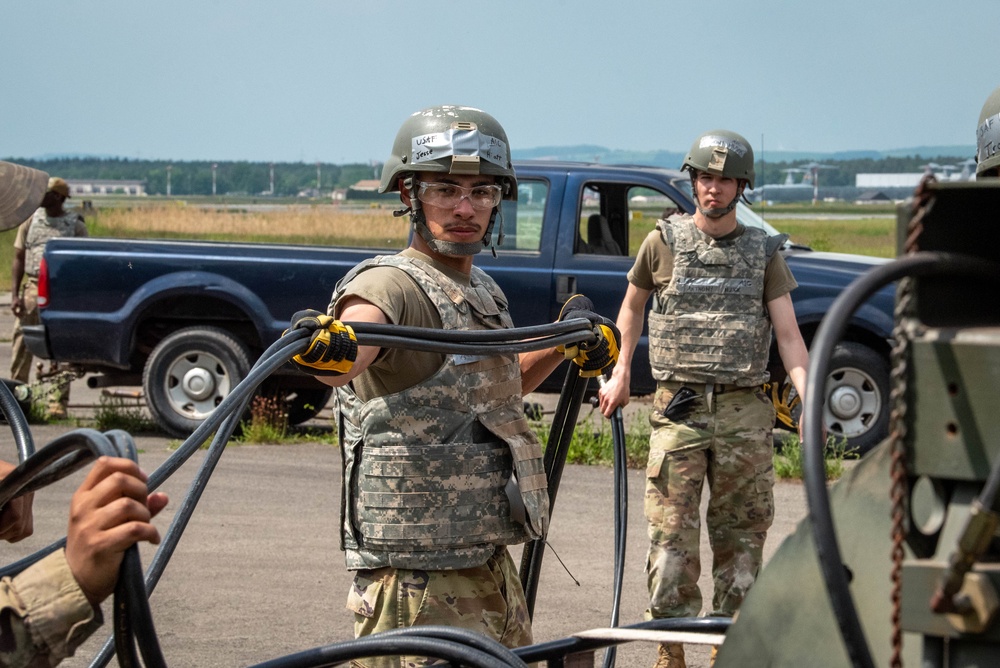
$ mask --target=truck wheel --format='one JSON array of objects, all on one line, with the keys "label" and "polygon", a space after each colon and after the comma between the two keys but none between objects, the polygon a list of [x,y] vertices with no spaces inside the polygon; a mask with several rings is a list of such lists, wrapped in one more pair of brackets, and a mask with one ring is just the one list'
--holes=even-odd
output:
[{"label": "truck wheel", "polygon": [[158,425],[170,435],[183,438],[191,434],[248,374],[251,365],[246,347],[226,331],[211,327],[192,327],[179,330],[163,339],[153,350],[146,363],[143,375],[143,385],[147,406]]},{"label": "truck wheel", "polygon": [[[887,360],[871,348],[855,342],[842,342],[835,347],[830,361],[823,412],[828,435],[847,438],[847,450],[864,454],[884,439],[888,432],[889,412],[889,369]],[[772,387],[771,395],[778,413],[778,427],[795,429],[802,410],[800,399],[787,376],[782,384]]]}]

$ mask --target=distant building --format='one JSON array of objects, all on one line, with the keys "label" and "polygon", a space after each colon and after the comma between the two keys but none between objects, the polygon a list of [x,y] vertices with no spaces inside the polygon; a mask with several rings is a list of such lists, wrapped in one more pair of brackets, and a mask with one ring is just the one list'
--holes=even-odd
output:
[{"label": "distant building", "polygon": [[74,179],[66,179],[72,196],[118,195],[135,196],[146,196],[146,183],[142,180],[121,180],[99,179],[88,180]]}]

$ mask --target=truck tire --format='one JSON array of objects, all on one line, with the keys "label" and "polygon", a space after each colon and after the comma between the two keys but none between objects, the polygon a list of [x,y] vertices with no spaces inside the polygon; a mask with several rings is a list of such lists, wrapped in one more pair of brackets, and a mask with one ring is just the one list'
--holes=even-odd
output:
[{"label": "truck tire", "polygon": [[251,365],[246,347],[225,330],[212,327],[191,327],[176,331],[163,339],[153,350],[146,362],[143,375],[143,386],[147,407],[156,422],[166,433],[183,439],[192,433],[248,374]]},{"label": "truck tire", "polygon": [[[846,438],[846,450],[862,455],[877,445],[887,436],[890,410],[889,397],[889,362],[879,353],[860,343],[842,342],[836,346],[831,357],[826,384],[823,413],[828,435]],[[794,430],[801,415],[801,401],[787,376],[783,383],[772,388],[771,395],[779,415],[777,426]]]}]

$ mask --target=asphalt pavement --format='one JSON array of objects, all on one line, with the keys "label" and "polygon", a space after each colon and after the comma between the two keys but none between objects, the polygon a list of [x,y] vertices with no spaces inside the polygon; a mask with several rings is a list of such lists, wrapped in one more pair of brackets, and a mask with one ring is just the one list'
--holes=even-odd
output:
[{"label": "asphalt pavement", "polygon": [[[244,666],[353,637],[353,615],[344,607],[351,580],[338,545],[341,462],[336,446],[310,443],[291,445],[228,445],[150,601],[163,653],[170,666],[227,667]],[[609,625],[613,595],[613,474],[609,467],[568,465],[565,470],[554,506],[534,617],[535,641],[542,642]],[[645,559],[647,544],[642,507],[644,470],[628,472],[627,554],[620,617],[622,625],[641,621],[646,602]],[[35,494],[35,535],[21,543],[4,546],[5,564],[25,556],[65,535],[69,499],[86,472],[79,472]],[[801,483],[778,482],[775,488],[777,517],[764,549],[767,559],[807,512]],[[88,425],[100,391],[87,388],[83,379],[74,382],[69,421],[31,427],[38,447],[75,428]],[[161,486],[172,501],[155,522],[164,535],[185,496],[206,451],[200,449]],[[136,435],[141,467],[151,473],[173,455],[179,442],[162,435]],[[626,668],[651,666],[655,658],[655,644],[635,642],[619,648],[617,665]],[[0,374],[9,370],[9,341],[9,300],[0,292]],[[87,666],[107,638],[107,624],[62,666]],[[703,536],[701,584],[707,600],[711,601],[710,552]],[[708,665],[708,648],[688,646],[688,666]],[[11,436],[5,430],[0,438],[0,457],[15,459]],[[143,565],[149,565],[155,548],[146,545],[141,550]],[[518,563],[520,547],[512,549]],[[107,621],[110,603],[104,606]]]}]

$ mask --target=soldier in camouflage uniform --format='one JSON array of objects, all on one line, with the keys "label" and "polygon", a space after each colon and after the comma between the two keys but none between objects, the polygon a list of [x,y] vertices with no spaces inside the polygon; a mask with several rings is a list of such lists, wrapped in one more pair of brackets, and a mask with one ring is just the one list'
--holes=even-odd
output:
[{"label": "soldier in camouflage uniform", "polygon": [[[16,319],[12,339],[11,377],[26,384],[29,380],[32,356],[24,342],[23,327],[40,324],[37,298],[38,278],[42,256],[47,241],[52,238],[70,236],[88,236],[87,229],[83,218],[79,213],[66,211],[63,207],[65,202],[70,196],[70,188],[64,179],[54,177],[50,179],[40,207],[19,228],[14,244],[15,254],[12,266],[12,278],[11,309]],[[60,418],[66,417],[70,388],[69,381],[57,385],[49,402],[49,413],[51,417]]]},{"label": "soldier in camouflage uniform", "polygon": [[[530,622],[521,583],[506,546],[546,536],[548,520],[548,495],[540,445],[523,414],[523,394],[532,391],[565,357],[556,348],[517,355],[453,355],[357,345],[352,330],[340,320],[455,330],[512,328],[507,300],[497,284],[473,263],[473,256],[491,243],[494,224],[502,230],[501,199],[517,199],[517,187],[504,130],[492,116],[469,107],[441,106],[416,112],[402,125],[382,174],[380,192],[398,192],[414,227],[409,247],[397,255],[376,257],[355,267],[337,285],[326,314],[306,310],[293,316],[293,326],[315,330],[310,348],[292,361],[337,389],[344,469],[341,538],[348,568],[357,572],[346,606],[354,612],[357,637],[396,628],[439,623],[479,631],[511,648],[532,643]],[[356,663],[366,666],[414,666],[428,663],[424,657],[384,657]],[[600,317],[576,310],[564,317]]]},{"label": "soldier in camouflage uniform", "polygon": [[[763,543],[773,518],[772,430],[776,411],[761,386],[768,378],[767,361],[773,327],[782,361],[799,395],[804,397],[808,354],[796,322],[789,292],[797,285],[778,250],[784,239],[738,223],[735,208],[746,186],[754,187],[753,152],[742,136],[720,129],[697,138],[682,166],[690,171],[697,209],[693,215],[681,214],[659,221],[643,242],[628,277],[629,285],[617,321],[623,339],[620,360],[600,395],[600,408],[606,416],[629,401],[630,362],[642,330],[646,301],[654,295],[649,321],[650,362],[657,387],[653,405],[645,503],[651,541],[647,564],[650,603],[646,618],[698,616],[703,608],[699,580],[700,501],[703,485],[707,480],[710,496],[706,525],[713,554],[714,595],[709,615],[733,616],[761,567]],[[683,645],[661,643],[657,668],[685,667]]]}]

